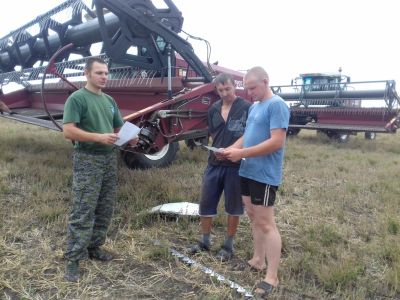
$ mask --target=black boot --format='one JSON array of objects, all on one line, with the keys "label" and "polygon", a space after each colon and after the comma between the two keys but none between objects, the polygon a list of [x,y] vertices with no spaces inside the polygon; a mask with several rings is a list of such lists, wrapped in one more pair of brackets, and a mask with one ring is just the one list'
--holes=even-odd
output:
[{"label": "black boot", "polygon": [[103,250],[98,247],[96,248],[89,248],[88,250],[89,258],[92,259],[103,261],[109,261],[113,259],[114,257],[110,252]]}]

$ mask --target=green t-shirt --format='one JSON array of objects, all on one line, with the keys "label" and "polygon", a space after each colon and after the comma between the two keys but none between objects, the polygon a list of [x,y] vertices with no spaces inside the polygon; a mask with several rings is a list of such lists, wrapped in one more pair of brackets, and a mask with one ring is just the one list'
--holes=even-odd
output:
[{"label": "green t-shirt", "polygon": [[[75,123],[77,127],[87,132],[100,133],[113,133],[115,128],[119,128],[124,124],[119,110],[113,98],[105,93],[96,94],[84,88],[79,90],[72,93],[66,102],[64,107],[63,124],[71,123]],[[94,142],[75,142],[74,148],[90,152],[111,152],[113,147],[108,145]]]}]

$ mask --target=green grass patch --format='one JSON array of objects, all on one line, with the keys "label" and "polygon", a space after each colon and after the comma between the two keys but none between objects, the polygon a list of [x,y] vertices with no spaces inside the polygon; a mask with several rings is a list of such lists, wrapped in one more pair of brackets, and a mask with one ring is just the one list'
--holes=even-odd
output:
[{"label": "green grass patch", "polygon": [[327,291],[334,293],[342,290],[354,288],[359,276],[364,272],[364,267],[356,261],[351,259],[346,261],[346,259],[338,262],[336,261],[331,261],[323,262],[323,264],[318,267],[316,275],[318,279]]},{"label": "green grass patch", "polygon": [[400,225],[399,221],[395,219],[389,218],[388,221],[388,232],[393,235],[397,235],[399,233],[400,229]]}]

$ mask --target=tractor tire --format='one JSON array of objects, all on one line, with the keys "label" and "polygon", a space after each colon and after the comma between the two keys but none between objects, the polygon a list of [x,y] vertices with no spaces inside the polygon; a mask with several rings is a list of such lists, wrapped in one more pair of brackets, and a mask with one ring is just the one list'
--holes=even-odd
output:
[{"label": "tractor tire", "polygon": [[174,160],[179,149],[179,142],[172,142],[174,143],[167,144],[158,152],[151,155],[147,154],[135,153],[125,151],[122,156],[124,161],[128,168],[133,169],[146,169],[156,167],[156,168],[165,167],[171,164]]},{"label": "tractor tire", "polygon": [[339,143],[347,143],[349,139],[350,135],[348,134],[343,133],[339,133],[337,136],[337,139]]},{"label": "tractor tire", "polygon": [[297,136],[299,133],[301,129],[299,128],[290,128],[290,126],[287,132],[287,136]]},{"label": "tractor tire", "polygon": [[334,131],[326,131],[326,134],[330,139],[335,140],[340,143],[344,143],[348,142],[350,135],[347,133],[340,132]]},{"label": "tractor tire", "polygon": [[371,140],[375,140],[376,138],[376,133],[374,132],[365,132],[364,137],[366,138],[364,139]]}]

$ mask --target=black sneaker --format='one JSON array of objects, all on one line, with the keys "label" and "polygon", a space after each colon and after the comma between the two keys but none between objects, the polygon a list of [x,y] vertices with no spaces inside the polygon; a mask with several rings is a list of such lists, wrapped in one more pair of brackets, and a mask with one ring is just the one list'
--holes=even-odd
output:
[{"label": "black sneaker", "polygon": [[79,261],[72,261],[68,260],[66,264],[66,270],[64,278],[68,281],[73,282],[78,282],[79,278],[80,280],[79,267]]},{"label": "black sneaker", "polygon": [[205,251],[210,251],[210,246],[203,243],[204,242],[198,241],[197,243],[192,245],[188,247],[187,252],[192,255],[193,255],[200,252]]},{"label": "black sneaker", "polygon": [[88,249],[89,258],[101,261],[110,261],[115,258],[114,257],[110,252],[103,250],[99,248],[91,248],[93,249]]}]

